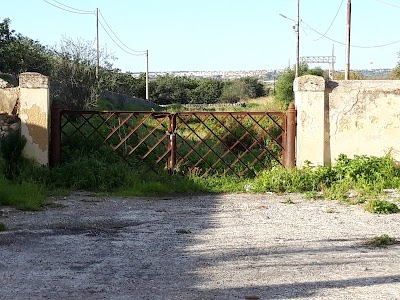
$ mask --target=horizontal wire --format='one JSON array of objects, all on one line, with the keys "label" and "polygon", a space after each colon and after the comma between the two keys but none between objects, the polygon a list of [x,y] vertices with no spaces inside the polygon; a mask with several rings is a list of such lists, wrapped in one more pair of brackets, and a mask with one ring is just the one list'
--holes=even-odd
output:
[{"label": "horizontal wire", "polygon": [[79,9],[72,7],[71,7],[60,2],[56,0],[52,0],[52,1],[57,3],[63,6],[73,10],[85,13],[95,13],[92,11],[88,11]]},{"label": "horizontal wire", "polygon": [[110,39],[123,51],[128,54],[135,56],[142,56],[146,55],[147,51],[146,53],[140,53],[142,54],[137,53],[133,53],[126,50],[119,45],[108,32],[106,28],[104,26],[100,20],[99,21],[99,22],[101,26],[104,30]]},{"label": "horizontal wire", "polygon": [[[356,45],[350,44],[351,47],[356,48],[368,49],[369,48],[379,48],[395,44],[400,42],[400,40],[398,40],[388,43],[379,45],[367,46]],[[322,36],[324,35],[315,29],[302,20],[300,22],[304,24],[308,27],[308,29],[313,31]],[[331,38],[327,36],[325,36],[323,37],[329,40],[342,45],[346,45],[346,43],[341,42],[337,40]]]},{"label": "horizontal wire", "polygon": [[122,42],[111,28],[105,18],[100,11],[100,15],[111,32],[120,43],[126,48],[133,52],[141,53],[143,54],[147,52],[146,50],[136,50],[132,49]]},{"label": "horizontal wire", "polygon": [[46,0],[42,0],[45,2],[57,8],[71,13],[78,14],[95,14],[94,10],[93,12],[83,12],[75,11],[61,7]]}]

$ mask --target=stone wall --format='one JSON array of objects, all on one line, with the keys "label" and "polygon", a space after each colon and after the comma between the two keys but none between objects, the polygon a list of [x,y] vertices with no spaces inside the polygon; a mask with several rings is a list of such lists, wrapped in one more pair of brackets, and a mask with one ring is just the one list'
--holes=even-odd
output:
[{"label": "stone wall", "polygon": [[0,139],[1,139],[7,136],[12,132],[17,132],[20,128],[20,121],[18,117],[17,116],[9,115],[4,113],[0,113]]},{"label": "stone wall", "polygon": [[20,127],[20,121],[18,117],[19,109],[19,88],[12,87],[4,80],[0,79],[0,139],[2,139],[13,131],[17,131]]},{"label": "stone wall", "polygon": [[22,73],[19,78],[20,82],[20,87],[11,88],[4,84],[4,81],[0,82],[0,138],[3,138],[13,131],[21,130],[21,134],[26,138],[27,142],[24,151],[24,155],[35,160],[40,164],[44,165],[48,165],[49,125],[50,112],[49,105],[49,99],[48,78],[38,73]]},{"label": "stone wall", "polygon": [[395,160],[400,161],[400,81],[392,80],[325,81],[322,77],[310,76],[303,76],[296,79],[294,83],[295,101],[297,112],[297,140],[296,155],[297,165],[302,166],[306,160],[314,164],[332,164],[340,154],[345,154],[351,157],[355,155],[382,156],[388,154],[392,155]]}]

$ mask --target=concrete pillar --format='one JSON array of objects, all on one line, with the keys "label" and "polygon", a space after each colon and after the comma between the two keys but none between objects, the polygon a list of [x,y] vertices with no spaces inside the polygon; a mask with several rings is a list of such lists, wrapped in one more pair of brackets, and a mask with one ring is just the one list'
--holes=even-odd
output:
[{"label": "concrete pillar", "polygon": [[295,104],[297,112],[296,148],[296,165],[302,167],[306,161],[310,161],[314,165],[323,165],[325,162],[325,101],[325,80],[319,76],[307,75],[296,78],[293,85],[293,89],[295,94]]},{"label": "concrete pillar", "polygon": [[24,155],[35,160],[37,162],[42,165],[47,165],[49,161],[48,153],[49,149],[49,118],[50,114],[49,89],[48,77],[42,75],[38,73],[22,73],[19,78],[20,86],[20,108],[21,134],[27,139],[27,143],[24,149]]}]

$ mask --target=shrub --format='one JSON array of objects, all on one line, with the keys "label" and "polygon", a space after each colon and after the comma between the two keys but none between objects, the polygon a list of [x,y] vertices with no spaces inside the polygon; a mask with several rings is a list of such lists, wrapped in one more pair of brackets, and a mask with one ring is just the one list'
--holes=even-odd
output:
[{"label": "shrub", "polygon": [[4,162],[3,171],[6,177],[11,180],[17,178],[20,173],[22,168],[22,164],[24,160],[22,153],[24,147],[26,143],[26,138],[22,137],[19,131],[10,131],[10,133],[0,141],[0,148]]},{"label": "shrub", "polygon": [[397,241],[393,238],[386,234],[383,234],[383,235],[375,237],[367,241],[365,244],[366,245],[378,247],[381,247],[395,244]]},{"label": "shrub", "polygon": [[1,223],[0,224],[0,232],[7,231],[7,226],[5,224]]},{"label": "shrub", "polygon": [[379,214],[386,214],[397,213],[400,211],[399,207],[395,204],[391,202],[384,200],[380,200],[374,199],[376,200],[367,201],[369,202],[365,205],[365,209],[369,212]]}]

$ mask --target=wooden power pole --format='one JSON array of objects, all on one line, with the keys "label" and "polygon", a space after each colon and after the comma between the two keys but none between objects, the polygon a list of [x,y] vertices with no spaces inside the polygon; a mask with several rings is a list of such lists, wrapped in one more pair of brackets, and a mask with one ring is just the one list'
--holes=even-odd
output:
[{"label": "wooden power pole", "polygon": [[300,11],[300,0],[297,0],[297,18],[295,27],[296,35],[296,62],[295,73],[295,77],[298,77],[299,75],[299,29]]},{"label": "wooden power pole", "polygon": [[146,100],[149,100],[149,52],[150,51],[146,50]]},{"label": "wooden power pole", "polygon": [[351,26],[351,0],[348,0],[347,9],[347,29],[346,48],[346,55],[345,74],[345,80],[349,80],[350,76],[350,46]]},{"label": "wooden power pole", "polygon": [[100,9],[96,8],[96,39],[97,45],[96,49],[97,54],[96,61],[96,79],[98,79],[99,67],[99,33],[99,10]]}]

